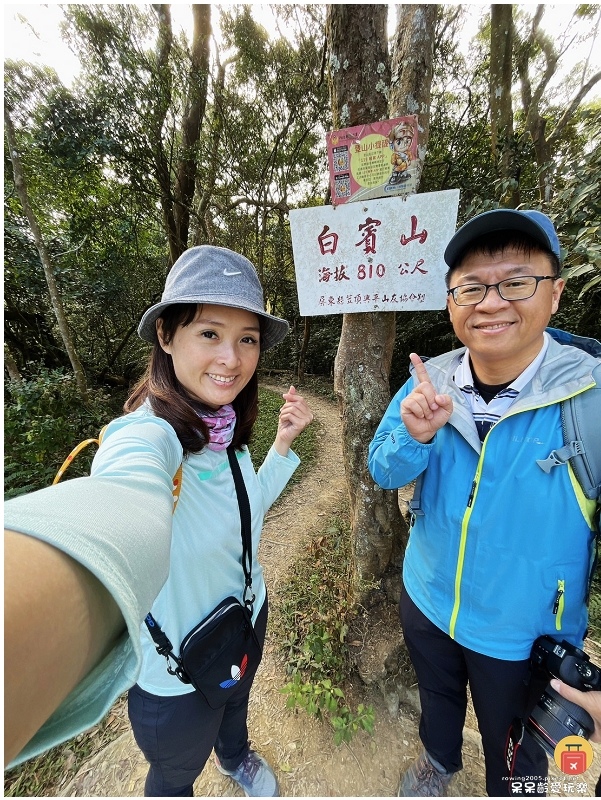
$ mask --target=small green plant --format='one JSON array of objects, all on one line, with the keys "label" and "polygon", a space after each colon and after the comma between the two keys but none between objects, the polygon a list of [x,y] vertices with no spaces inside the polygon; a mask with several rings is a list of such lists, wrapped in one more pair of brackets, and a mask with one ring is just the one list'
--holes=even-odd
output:
[{"label": "small green plant", "polygon": [[322,680],[315,683],[301,681],[300,673],[296,673],[292,681],[282,688],[282,692],[288,694],[287,707],[292,708],[299,707],[304,709],[307,713],[320,719],[327,718],[334,729],[334,742],[338,746],[344,742],[350,742],[354,734],[359,730],[363,730],[369,733],[373,733],[375,718],[373,707],[359,704],[355,713],[345,703],[345,696],[343,691],[329,680]]},{"label": "small green plant", "polygon": [[355,609],[349,524],[344,513],[329,521],[323,533],[312,541],[305,557],[296,563],[287,583],[279,590],[276,617],[276,623],[281,633],[281,645],[286,657],[287,670],[293,679],[280,690],[287,695],[288,708],[302,708],[309,714],[328,721],[332,726],[336,745],[349,741],[358,730],[372,733],[374,723],[374,710],[361,704],[353,711],[349,706],[342,688],[351,671],[346,642],[347,631]]}]

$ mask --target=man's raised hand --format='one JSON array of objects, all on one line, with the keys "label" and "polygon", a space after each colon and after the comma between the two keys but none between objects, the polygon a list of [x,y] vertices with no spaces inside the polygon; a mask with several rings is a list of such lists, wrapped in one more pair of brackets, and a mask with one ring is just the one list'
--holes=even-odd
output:
[{"label": "man's raised hand", "polygon": [[448,422],[453,410],[453,403],[451,397],[445,394],[437,394],[423,362],[417,354],[411,353],[410,358],[415,370],[417,384],[413,390],[401,403],[401,417],[409,434],[417,441],[424,443],[428,443],[439,429]]}]

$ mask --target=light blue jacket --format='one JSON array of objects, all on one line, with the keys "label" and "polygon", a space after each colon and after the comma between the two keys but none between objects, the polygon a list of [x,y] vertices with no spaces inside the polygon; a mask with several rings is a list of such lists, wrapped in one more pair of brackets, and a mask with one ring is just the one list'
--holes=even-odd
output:
[{"label": "light blue jacket", "polygon": [[[168,578],[149,610],[173,644],[175,654],[179,656],[179,645],[186,634],[205,617],[226,597],[233,596],[242,601],[244,588],[240,512],[226,450],[213,451],[205,447],[200,453],[191,453],[184,459],[181,492],[173,516]],[[171,424],[153,414],[149,404],[144,404],[135,411],[112,421],[108,426],[92,466],[91,475],[95,478],[114,479],[123,474],[158,473],[169,486],[182,460],[182,447]],[[284,458],[272,447],[256,473],[247,447],[237,453],[251,509],[252,570],[252,591],[255,596],[253,622],[258,615],[265,600],[266,590],[258,549],[265,515],[285,487],[300,462],[298,457],[291,449]],[[195,691],[193,686],[184,684],[167,672],[166,658],[160,657],[144,623],[141,628],[142,661],[137,683],[143,689],[155,695],[172,696]]]},{"label": "light blue jacket", "polygon": [[415,386],[413,377],[396,393],[369,447],[369,468],[375,483],[388,490],[405,486],[423,473],[421,512],[414,517],[404,560],[403,581],[410,598],[433,623],[468,649],[503,660],[528,659],[534,639],[545,633],[581,646],[587,625],[586,592],[593,554],[593,516],[595,503],[585,498],[570,467],[554,468],[548,475],[535,463],[563,444],[559,402],[596,385],[591,373],[598,361],[580,350],[551,341],[539,370],[508,411],[480,443],[469,405],[452,379],[465,347],[427,361],[426,369],[438,393],[450,394],[455,408],[450,419],[429,444],[418,443],[408,433],[400,417],[400,403]]},{"label": "light blue jacket", "polygon": [[[151,608],[177,649],[182,636],[227,594],[242,595],[243,572],[240,563],[236,570],[234,562],[241,557],[240,519],[233,480],[225,480],[229,467],[225,451],[217,453],[205,449],[184,461],[182,488],[175,515],[173,511],[173,478],[182,460],[182,448],[172,427],[145,407],[112,422],[106,430],[90,476],[69,480],[5,502],[5,528],[48,542],[86,567],[106,588],[120,607],[127,629],[107,656],[80,682],[9,766],[13,767],[94,725],[107,713],[117,698],[138,680],[158,694],[178,694],[192,690],[166,672],[166,661],[156,653],[142,620]],[[256,594],[255,613],[259,612],[265,597],[265,587],[257,550],[264,514],[283,489],[300,461],[291,450],[285,458],[272,447],[256,475],[247,448],[238,455],[251,506],[253,551],[253,590]]]}]

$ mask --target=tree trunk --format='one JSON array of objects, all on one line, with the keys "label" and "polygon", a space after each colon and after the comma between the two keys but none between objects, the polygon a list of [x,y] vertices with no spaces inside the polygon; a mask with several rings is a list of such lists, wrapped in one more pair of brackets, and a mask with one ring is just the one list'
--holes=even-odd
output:
[{"label": "tree trunk", "polygon": [[223,99],[225,80],[227,67],[236,61],[235,57],[231,57],[218,66],[218,71],[213,87],[213,106],[211,120],[210,144],[207,176],[203,187],[198,184],[197,191],[198,200],[197,219],[197,225],[194,235],[194,244],[212,243],[213,233],[209,228],[210,222],[207,217],[208,208],[215,188],[219,166],[219,146],[223,130],[225,118],[224,113],[225,104]]},{"label": "tree trunk", "polygon": [[311,316],[304,317],[303,334],[303,339],[298,359],[297,378],[300,384],[303,381],[305,374],[306,356],[308,349],[310,339],[311,327]]},{"label": "tree trunk", "polygon": [[433,74],[433,54],[435,27],[439,6],[435,4],[414,5],[404,4],[397,6],[398,16],[393,45],[392,75],[389,102],[389,112],[391,117],[414,114],[418,116],[419,139],[418,146],[418,185],[425,158],[429,136],[431,89]]},{"label": "tree trunk", "polygon": [[197,147],[206,106],[209,69],[209,62],[211,27],[211,5],[194,4],[191,6],[194,21],[188,94],[181,129],[182,153],[178,167],[176,184],[174,193],[175,197],[174,215],[178,242],[182,252],[187,248],[191,206],[194,196],[197,167]]},{"label": "tree trunk", "polygon": [[4,364],[10,380],[20,382],[22,379],[18,366],[5,342],[4,349]]},{"label": "tree trunk", "polygon": [[173,39],[170,6],[166,4],[155,4],[154,8],[158,19],[158,31],[156,55],[156,102],[153,108],[153,119],[149,134],[154,158],[154,176],[158,186],[164,227],[167,238],[171,263],[175,262],[182,251],[178,237],[173,206],[170,169],[170,165],[163,146],[163,128],[172,99],[172,83],[169,68],[169,60]]},{"label": "tree trunk", "polygon": [[[389,114],[391,118],[417,113],[419,137],[416,191],[418,188],[429,139],[431,90],[433,75],[433,56],[438,5],[434,4],[411,5],[404,4],[397,7],[398,16],[394,39],[391,89],[389,99]],[[387,594],[395,599],[400,595],[402,562],[409,535],[407,524],[402,520],[401,535],[394,537],[390,563],[384,582]]]},{"label": "tree trunk", "polygon": [[509,4],[492,4],[491,10],[489,93],[491,116],[491,149],[493,158],[497,166],[497,174],[506,187],[502,199],[513,208],[519,204],[519,189],[517,177],[514,173],[514,141],[512,99],[513,41],[513,6]]},{"label": "tree trunk", "polygon": [[50,297],[60,333],[74,373],[79,393],[83,402],[87,403],[87,386],[85,374],[77,353],[71,334],[52,266],[43,238],[39,224],[30,203],[25,176],[17,146],[16,137],[14,127],[6,106],[4,114],[6,136],[8,141],[13,171],[15,188],[30,226],[43,268],[48,287]]},{"label": "tree trunk", "polygon": [[170,154],[166,153],[163,140],[163,128],[170,108],[172,96],[172,80],[170,70],[170,60],[173,38],[170,5],[158,4],[154,6],[158,21],[158,34],[156,54],[157,78],[157,97],[151,134],[155,161],[155,178],[159,186],[162,213],[172,264],[187,249],[190,223],[190,214],[195,190],[197,166],[197,147],[206,105],[209,67],[210,15],[210,5],[192,5],[194,22],[188,92],[179,135],[181,150],[178,163],[173,174]]},{"label": "tree trunk", "polygon": [[[356,574],[364,581],[380,580],[390,561],[394,536],[400,536],[403,527],[396,492],[384,491],[374,484],[367,467],[368,446],[390,400],[389,375],[395,336],[395,317],[393,313],[370,313],[344,314],[341,337],[335,362],[335,388],[341,412],[343,435],[343,452],[350,503]],[[387,48],[387,5],[328,5],[327,30],[330,51],[329,62],[330,94],[335,127],[348,127],[387,118],[388,110],[389,62]]]}]

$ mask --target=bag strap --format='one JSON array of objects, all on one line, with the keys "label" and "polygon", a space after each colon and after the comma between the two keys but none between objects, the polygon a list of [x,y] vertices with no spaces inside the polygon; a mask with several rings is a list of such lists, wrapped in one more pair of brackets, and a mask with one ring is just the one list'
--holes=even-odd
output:
[{"label": "bag strap", "polygon": [[[251,516],[250,505],[246,488],[239,463],[234,449],[231,445],[226,449],[234,481],[239,507],[241,523],[242,553],[242,564],[245,580],[245,585],[243,595],[243,602],[252,618],[255,596],[252,592],[252,557]],[[183,683],[190,683],[184,669],[180,658],[173,653],[173,646],[169,639],[152,615],[149,612],[144,621],[159,654],[167,659],[167,670],[169,674],[176,675]],[[171,667],[170,658],[177,664],[175,668]]]},{"label": "bag strap", "polygon": [[592,376],[596,386],[562,401],[561,410],[563,437],[563,446],[554,450],[544,459],[537,460],[537,464],[548,474],[555,466],[562,466],[569,461],[585,496],[601,505],[601,429],[598,422],[601,405],[601,343],[594,339],[576,336],[559,329],[547,328],[547,332],[559,343],[577,347],[597,358],[600,362],[592,371]]},{"label": "bag strap", "polygon": [[96,444],[100,446],[106,427],[106,424],[101,430],[97,438],[89,438],[79,443],[70,453],[64,461],[56,474],[52,485],[56,485],[61,480],[63,475],[76,456],[86,447],[92,444]]},{"label": "bag strap", "polygon": [[[105,425],[100,431],[98,437],[85,440],[79,443],[70,453],[64,461],[56,474],[52,486],[60,482],[65,472],[77,455],[88,446],[92,444],[96,444],[100,447],[102,443],[105,431],[108,425]],[[173,497],[173,510],[174,512],[180,495],[183,475],[183,461],[179,467],[173,478],[173,487],[172,491]]]},{"label": "bag strap", "polygon": [[251,513],[249,500],[241,470],[234,448],[230,446],[227,450],[228,457],[235,484],[241,520],[241,531],[243,550],[242,563],[245,579],[245,587],[243,597],[244,603],[252,618],[255,596],[252,592],[252,550],[251,527]]}]

